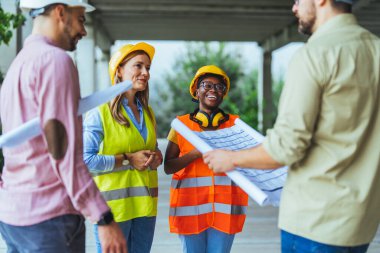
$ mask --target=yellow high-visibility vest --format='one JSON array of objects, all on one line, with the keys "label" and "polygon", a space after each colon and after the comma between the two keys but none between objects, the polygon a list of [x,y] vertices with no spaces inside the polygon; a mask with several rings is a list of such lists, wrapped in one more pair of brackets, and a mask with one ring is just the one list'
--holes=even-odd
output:
[{"label": "yellow high-visibility vest", "polygon": [[[156,216],[157,212],[158,180],[157,175],[157,171],[148,169],[144,171],[139,171],[128,166],[124,166],[113,171],[94,175],[94,180],[113,213],[116,222],[123,222],[134,218]],[[113,119],[108,103],[99,107],[99,110],[104,132],[104,138],[101,146],[99,150],[99,154],[106,155],[113,155],[125,153],[133,153],[142,150],[150,150],[154,151],[156,148],[156,141],[155,122],[151,120],[146,109],[143,113],[145,122],[147,129],[147,138],[146,142],[123,109],[123,114],[131,122],[130,127],[122,126]]]}]

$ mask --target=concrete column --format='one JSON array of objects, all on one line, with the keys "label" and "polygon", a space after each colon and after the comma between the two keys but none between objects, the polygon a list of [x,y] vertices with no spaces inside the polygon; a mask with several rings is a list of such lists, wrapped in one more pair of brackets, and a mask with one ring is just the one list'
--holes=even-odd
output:
[{"label": "concrete column", "polygon": [[97,88],[101,90],[109,86],[110,86],[110,78],[108,72],[108,65],[110,58],[110,56],[109,51],[105,52],[98,47],[96,47],[96,74]]},{"label": "concrete column", "polygon": [[260,65],[259,70],[258,93],[258,106],[259,110],[258,115],[259,129],[264,135],[266,130],[272,126],[273,105],[272,96],[272,75],[271,70],[272,56],[272,52],[262,50],[261,64]]},{"label": "concrete column", "polygon": [[77,50],[72,54],[71,54],[78,67],[81,91],[82,97],[92,94],[93,92],[104,88],[110,86],[110,80],[108,74],[108,64],[110,57],[110,51],[111,43],[108,38],[102,34],[93,22],[89,22],[89,25],[86,26],[87,36],[78,42]]},{"label": "concrete column", "polygon": [[91,26],[86,26],[87,36],[80,40],[77,46],[77,50],[74,54],[74,58],[76,62],[79,74],[81,93],[82,97],[87,96],[94,92],[97,88],[96,78],[95,69],[96,71],[95,60],[95,44],[96,44],[94,36],[94,28]]},{"label": "concrete column", "polygon": [[92,19],[93,23],[96,28],[94,36],[95,36],[96,46],[95,62],[96,66],[96,80],[98,89],[104,89],[110,85],[110,78],[108,72],[108,66],[110,58],[110,54],[112,43],[108,34],[104,29],[102,25]]}]

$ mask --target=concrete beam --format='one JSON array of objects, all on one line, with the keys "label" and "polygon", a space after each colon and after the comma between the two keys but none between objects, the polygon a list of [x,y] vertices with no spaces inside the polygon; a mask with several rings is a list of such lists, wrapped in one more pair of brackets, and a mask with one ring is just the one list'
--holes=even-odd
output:
[{"label": "concrete beam", "polygon": [[96,43],[96,46],[100,48],[101,50],[107,54],[109,54],[110,50],[111,47],[114,42],[111,38],[110,34],[109,33],[102,24],[99,18],[95,14],[89,13],[91,14],[87,16],[87,19],[86,26],[95,28],[93,32]]},{"label": "concrete beam", "polygon": [[173,13],[195,13],[199,14],[204,13],[208,14],[219,13],[217,14],[225,13],[229,15],[234,14],[269,15],[273,14],[282,15],[289,15],[289,8],[285,7],[252,6],[251,4],[243,5],[238,5],[233,2],[232,4],[224,4],[217,2],[214,4],[206,4],[198,5],[191,3],[181,5],[177,3],[170,4],[154,3],[144,5],[140,3],[129,3],[122,5],[112,5],[108,3],[100,3],[95,6],[103,11],[101,12],[124,13],[127,15],[130,13],[142,12],[146,14],[149,13],[160,13],[164,14]]},{"label": "concrete beam", "polygon": [[[298,31],[298,23],[296,18],[293,23],[285,27],[280,31],[274,34],[268,38],[263,41],[257,43],[264,49],[264,51],[270,52],[282,47],[292,42],[305,42],[308,36],[300,35]],[[353,8],[353,13],[360,11],[361,9],[370,5],[375,0],[357,0]]]},{"label": "concrete beam", "polygon": [[353,11],[354,13],[359,10],[363,8],[364,7],[369,6],[370,3],[375,1],[373,0],[357,0],[353,6]]},{"label": "concrete beam", "polygon": [[299,34],[297,21],[294,21],[293,23],[287,26],[283,29],[277,33],[274,34],[268,38],[261,42],[258,42],[259,46],[260,46],[267,52],[271,52],[284,46],[292,42],[302,42],[306,41],[307,37]]}]

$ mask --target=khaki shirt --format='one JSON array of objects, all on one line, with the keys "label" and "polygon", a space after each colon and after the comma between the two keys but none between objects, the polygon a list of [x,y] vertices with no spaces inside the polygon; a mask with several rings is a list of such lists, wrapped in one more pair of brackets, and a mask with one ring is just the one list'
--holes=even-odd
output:
[{"label": "khaki shirt", "polygon": [[273,129],[268,131],[264,144],[266,151],[277,161],[290,166],[288,177],[282,196],[280,208],[279,227],[285,231],[323,243],[344,246],[351,246],[369,243],[374,237],[378,227],[380,218],[380,39],[358,25],[354,16],[350,14],[343,14],[333,18],[321,26],[310,38],[307,44],[296,53],[289,66],[284,89],[280,101],[279,115]]}]

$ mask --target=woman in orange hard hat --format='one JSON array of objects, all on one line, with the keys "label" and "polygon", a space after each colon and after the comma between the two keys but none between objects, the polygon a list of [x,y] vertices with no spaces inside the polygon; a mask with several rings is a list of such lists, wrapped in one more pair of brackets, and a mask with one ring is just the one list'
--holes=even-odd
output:
[{"label": "woman in orange hard hat", "polygon": [[[157,146],[155,119],[153,112],[148,104],[149,94],[149,87],[148,83],[150,76],[149,71],[155,50],[151,45],[142,42],[134,45],[130,44],[121,47],[112,57],[109,64],[109,73],[112,85],[127,80],[132,80],[132,88],[114,99],[109,103],[103,105],[89,112],[84,122],[84,160],[93,176],[94,180],[111,209],[115,220],[121,228],[126,239],[129,253],[149,253],[153,239],[157,210],[158,183],[157,176],[157,168],[162,162],[162,156]],[[97,231],[97,225],[95,225],[95,234],[98,252],[101,252]]]},{"label": "woman in orange hard hat", "polygon": [[[225,253],[230,252],[235,234],[242,230],[246,215],[245,210],[248,203],[248,196],[223,173],[213,173],[203,161],[201,153],[197,150],[182,136],[171,129],[168,138],[168,144],[165,156],[165,173],[173,174],[170,193],[170,210],[169,214],[170,232],[179,234],[183,247],[183,252],[190,253],[208,252],[219,253]],[[230,80],[224,71],[216,66],[211,65],[200,67],[190,84],[190,95],[200,104],[193,113],[176,117],[193,131],[210,131],[233,126],[235,119],[239,116],[224,113],[219,107],[230,89]]]}]

